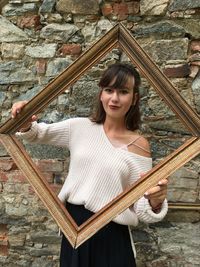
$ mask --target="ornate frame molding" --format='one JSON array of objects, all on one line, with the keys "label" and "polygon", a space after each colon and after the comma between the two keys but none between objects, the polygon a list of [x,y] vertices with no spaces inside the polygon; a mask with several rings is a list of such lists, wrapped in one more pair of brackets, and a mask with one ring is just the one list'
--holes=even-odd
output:
[{"label": "ornate frame molding", "polygon": [[[159,180],[174,173],[175,171],[200,153],[200,117],[187,103],[168,79],[153,62],[133,37],[121,23],[117,24],[55,79],[48,84],[43,90],[30,100],[21,113],[14,119],[8,119],[0,128],[0,140],[24,175],[25,175],[46,207],[73,247],[79,246],[88,239],[120,213],[126,209],[136,201],[151,187],[157,184]],[[191,138],[184,144],[158,164],[142,178],[119,195],[83,224],[81,226],[77,226],[73,219],[66,210],[64,206],[51,189],[49,185],[27,153],[20,141],[16,139],[13,135],[32,115],[40,112],[52,101],[69,86],[73,84],[83,74],[111,50],[116,47],[120,47],[137,67],[162,98],[187,128],[191,134]]]}]

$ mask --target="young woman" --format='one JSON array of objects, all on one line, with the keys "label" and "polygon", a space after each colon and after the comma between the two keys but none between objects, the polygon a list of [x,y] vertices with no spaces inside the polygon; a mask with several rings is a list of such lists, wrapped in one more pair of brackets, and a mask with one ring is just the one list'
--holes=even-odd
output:
[{"label": "young woman", "polygon": [[[75,118],[51,124],[37,123],[35,114],[29,122],[24,125],[18,134],[29,142],[51,144],[66,147],[70,150],[70,163],[69,172],[59,196],[78,225],[82,223],[116,197],[128,186],[133,183],[152,167],[149,143],[138,131],[140,121],[139,104],[139,93],[140,77],[137,71],[130,65],[117,63],[108,67],[99,83],[100,90],[95,113],[89,118]],[[64,235],[62,241],[60,259],[60,267],[135,267],[135,251],[129,228],[130,225],[135,226],[141,221],[148,223],[158,222],[167,214],[167,203],[166,199],[167,187],[167,179],[163,179],[158,185],[148,190],[143,197],[113,220],[77,249],[73,249]],[[23,101],[14,104],[12,108],[12,117],[16,116],[28,101]]]}]

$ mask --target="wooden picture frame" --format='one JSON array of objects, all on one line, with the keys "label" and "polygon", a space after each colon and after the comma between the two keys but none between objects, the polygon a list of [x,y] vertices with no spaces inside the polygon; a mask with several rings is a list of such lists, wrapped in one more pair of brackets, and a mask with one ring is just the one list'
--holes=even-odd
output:
[{"label": "wooden picture frame", "polygon": [[[79,246],[93,235],[115,217],[130,206],[142,196],[150,188],[156,185],[159,180],[174,173],[175,171],[200,153],[200,119],[198,115],[187,103],[168,79],[153,62],[125,27],[120,23],[117,24],[89,49],[84,53],[63,72],[46,86],[43,90],[30,100],[19,115],[15,119],[9,118],[0,128],[0,140],[11,156],[19,168],[26,177],[58,225],[73,247],[77,248]],[[13,135],[32,115],[40,112],[52,101],[69,86],[79,79],[83,74],[111,50],[116,47],[120,47],[156,90],[160,96],[173,111],[191,133],[191,138],[184,144],[158,164],[142,178],[128,188],[80,226],[77,226],[72,217],[71,217],[62,203],[52,191],[48,183],[34,163],[19,140]]]}]

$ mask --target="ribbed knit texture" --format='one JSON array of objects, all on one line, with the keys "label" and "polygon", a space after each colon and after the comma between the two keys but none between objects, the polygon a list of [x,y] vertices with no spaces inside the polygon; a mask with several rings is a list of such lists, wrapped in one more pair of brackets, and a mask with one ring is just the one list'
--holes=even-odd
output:
[{"label": "ribbed knit texture", "polygon": [[[152,159],[115,147],[111,144],[104,131],[103,126],[92,122],[87,118],[76,118],[67,120],[57,123],[49,124],[33,122],[31,130],[25,133],[17,133],[29,142],[56,145],[56,146],[67,147],[70,151],[70,163],[68,175],[58,197],[64,202],[67,201],[71,203],[84,205],[87,209],[93,212],[98,211],[117,196],[124,191],[125,188],[136,181],[144,173],[151,169],[152,165]],[[139,220],[148,223],[160,221],[167,214],[167,202],[165,199],[160,213],[155,214],[152,210],[147,199],[143,197],[132,206],[116,217],[113,221],[121,224],[137,226]]]}]

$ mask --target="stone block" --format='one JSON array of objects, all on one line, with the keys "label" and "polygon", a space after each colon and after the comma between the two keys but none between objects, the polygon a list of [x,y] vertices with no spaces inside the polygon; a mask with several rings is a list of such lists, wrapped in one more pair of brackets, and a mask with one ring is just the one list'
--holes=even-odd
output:
[{"label": "stone block", "polygon": [[5,208],[6,214],[9,216],[17,218],[22,217],[28,214],[29,212],[26,205],[24,205],[21,203],[19,203],[19,204],[15,206],[15,202],[14,204],[6,203]]},{"label": "stone block", "polygon": [[186,190],[188,191],[184,190],[175,188],[177,189],[170,189],[169,187],[168,194],[168,200],[174,202],[179,202],[194,203],[196,202],[198,198],[198,194],[196,190],[195,191],[193,190]]},{"label": "stone block", "polygon": [[196,171],[192,168],[187,168],[183,166],[174,173],[170,177],[178,180],[182,178],[195,179],[195,180],[198,179],[198,172]]},{"label": "stone block", "polygon": [[[8,233],[8,229],[6,224],[0,224],[0,246],[8,246],[8,235],[7,237]],[[1,254],[1,248],[0,250],[0,256]]]},{"label": "stone block", "polygon": [[10,183],[14,183],[12,184],[19,183],[24,183],[22,184],[28,183],[28,181],[26,177],[26,176],[23,175],[21,171],[17,170],[13,171],[12,171],[8,173],[7,172],[8,182]]},{"label": "stone block", "polygon": [[200,1],[198,0],[172,0],[169,5],[168,8],[169,11],[171,12],[178,11],[182,11],[190,9],[200,8]]},{"label": "stone block", "polygon": [[14,235],[10,235],[8,236],[9,244],[11,248],[14,247],[23,247],[25,242],[26,237],[25,234],[12,234]]},{"label": "stone block", "polygon": [[59,0],[57,3],[56,8],[58,12],[64,13],[81,14],[85,15],[92,14],[98,14],[99,10],[99,5],[97,1],[95,0],[80,1],[78,0]]},{"label": "stone block", "polygon": [[57,252],[54,252],[56,251],[51,249],[45,248],[40,249],[34,248],[29,248],[29,254],[32,256],[40,258],[38,257],[40,257],[52,255],[57,254]]},{"label": "stone block", "polygon": [[[0,258],[1,256],[5,257],[3,256],[8,256],[8,251],[9,253],[8,246],[6,245],[0,245]],[[1,261],[0,260],[0,262],[1,262]]]},{"label": "stone block", "polygon": [[18,169],[18,168],[15,163],[11,158],[3,157],[5,158],[0,158],[0,170],[5,171],[5,172]]},{"label": "stone block", "polygon": [[[197,39],[198,41],[199,37],[199,32],[200,24],[200,20],[195,18],[191,18],[189,19],[177,19],[175,20],[177,24],[178,24],[184,28],[187,35],[191,37],[188,38],[193,39]],[[200,0],[196,0],[198,1]],[[191,0],[190,2],[192,2]]]},{"label": "stone block", "polygon": [[111,3],[104,3],[101,8],[101,9],[103,16],[107,17],[113,14],[113,7]]},{"label": "stone block", "polygon": [[0,42],[6,42],[4,43],[26,41],[29,39],[27,34],[23,31],[17,27],[7,19],[0,15],[0,30],[1,28],[0,35]]},{"label": "stone block", "polygon": [[[56,159],[54,158],[62,159],[66,159],[69,155],[69,151],[65,148],[58,147],[47,145],[30,144],[26,144],[26,148],[28,152],[32,157],[32,158],[41,159]],[[49,111],[47,117],[48,120],[45,121],[50,122],[54,122],[63,119],[63,113],[62,116],[55,116],[53,117]],[[1,153],[1,149],[0,151]]]},{"label": "stone block", "polygon": [[24,0],[9,0],[9,3],[12,4],[23,4],[24,2]]},{"label": "stone block", "polygon": [[79,30],[77,26],[67,23],[64,24],[52,23],[42,28],[42,29],[40,33],[41,38],[47,39],[53,41],[59,41],[63,43],[66,42]]},{"label": "stone block", "polygon": [[4,59],[19,59],[24,56],[25,46],[21,44],[14,44],[4,43],[1,45],[2,55]]},{"label": "stone block", "polygon": [[169,1],[170,0],[154,0],[156,1],[148,0],[141,0],[140,3],[140,9],[141,15],[154,15],[152,16],[159,15],[164,15],[167,9],[167,8]]},{"label": "stone block", "polygon": [[118,15],[118,14],[122,13],[123,14],[128,14],[128,7],[126,2],[121,2],[123,3],[118,2],[120,3],[114,3],[113,6],[113,10],[114,14]]},{"label": "stone block", "polygon": [[184,221],[186,223],[194,223],[199,222],[200,218],[200,212],[196,210],[175,210],[171,209],[173,210],[169,210],[167,216],[166,215],[166,220],[172,222],[182,222]]},{"label": "stone block", "polygon": [[172,178],[170,175],[169,188],[182,188],[183,190],[183,191],[189,188],[189,190],[195,190],[197,188],[198,184],[198,179],[186,178],[181,178],[177,179],[177,178],[172,176]]},{"label": "stone block", "polygon": [[4,6],[2,10],[2,15],[6,17],[7,15],[7,17],[14,16],[20,16],[25,14],[26,13],[32,13],[37,12],[37,7],[36,3],[25,3],[22,5],[15,5],[9,4]]},{"label": "stone block", "polygon": [[17,24],[20,28],[25,29],[23,28],[32,29],[39,30],[42,26],[40,22],[40,16],[38,15],[31,15],[33,16],[24,17],[20,18],[17,23]]},{"label": "stone block", "polygon": [[199,71],[199,69],[200,67],[194,64],[191,64],[190,67],[190,73],[189,77],[193,78],[194,79],[197,75]]},{"label": "stone block", "polygon": [[63,44],[61,48],[58,50],[60,51],[58,51],[61,56],[71,55],[75,55],[77,56],[81,54],[82,49],[80,44]]},{"label": "stone block", "polygon": [[147,23],[135,25],[134,26],[132,30],[135,36],[144,38],[145,37],[150,37],[154,36],[154,39],[170,39],[176,37],[184,37],[185,35],[185,28],[172,21],[166,20],[165,21],[161,21],[145,24]]},{"label": "stone block", "polygon": [[189,56],[189,61],[194,64],[197,63],[197,66],[200,61],[200,52],[197,52]]},{"label": "stone block", "polygon": [[50,184],[50,187],[53,192],[57,195],[58,195],[62,187],[62,184]]},{"label": "stone block", "polygon": [[51,44],[46,44],[34,46],[27,46],[25,50],[26,55],[33,58],[53,58],[55,56],[57,47],[57,44],[53,44],[55,43]]},{"label": "stone block", "polygon": [[42,75],[43,73],[44,75],[46,71],[46,67],[47,63],[45,59],[41,59],[37,60],[35,65],[36,67],[37,74]]},{"label": "stone block", "polygon": [[29,186],[28,182],[26,183],[8,183],[8,182],[4,184],[4,192],[7,194],[28,194],[28,186]]},{"label": "stone block", "polygon": [[52,173],[47,172],[43,172],[43,176],[47,181],[49,183],[53,183],[54,179],[54,174]]},{"label": "stone block", "polygon": [[71,62],[71,59],[67,58],[69,59],[63,58],[57,58],[55,59],[54,59],[48,63],[46,72],[46,76],[53,77],[57,76],[69,66]]},{"label": "stone block", "polygon": [[140,2],[138,1],[132,1],[125,3],[127,4],[128,12],[129,15],[135,15],[139,13],[140,9]]},{"label": "stone block", "polygon": [[190,69],[189,64],[182,64],[184,65],[174,66],[166,66],[164,70],[163,71],[166,76],[170,78],[181,78],[189,76],[190,72]]},{"label": "stone block", "polygon": [[190,51],[195,52],[200,52],[200,41],[191,41],[190,46]]},{"label": "stone block", "polygon": [[43,4],[41,5],[39,10],[41,14],[42,13],[53,13],[56,2],[56,0],[45,0],[41,3]]},{"label": "stone block", "polygon": [[33,74],[35,73],[23,64],[25,63],[19,60],[15,60],[17,61],[11,61],[0,63],[0,84],[4,84],[2,85],[9,84],[16,84],[27,82],[37,82],[37,77]]},{"label": "stone block", "polygon": [[160,63],[165,63],[166,61],[173,60],[186,60],[187,58],[188,44],[188,39],[186,38],[181,39],[177,38],[179,39],[165,40],[161,40],[151,41],[153,40],[145,41],[141,40],[140,44],[141,44],[142,47],[155,62]]},{"label": "stone block", "polygon": [[35,162],[39,169],[43,172],[48,172],[57,173],[62,172],[64,168],[63,161],[55,160],[49,159],[51,160],[35,160]]},{"label": "stone block", "polygon": [[47,232],[47,231],[45,232],[37,233],[33,233],[30,235],[30,239],[33,243],[40,244],[59,244],[60,240],[60,237],[56,234],[58,233]]}]

